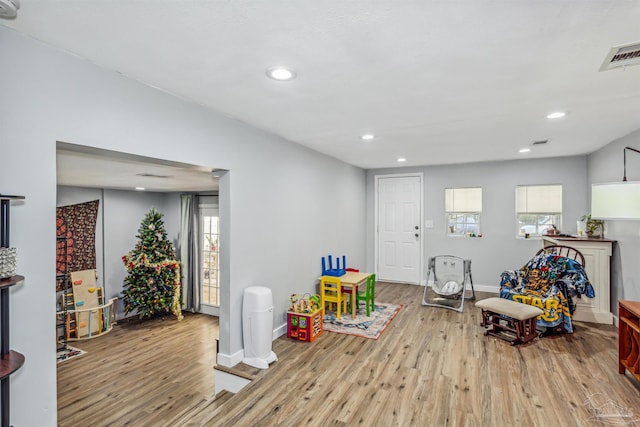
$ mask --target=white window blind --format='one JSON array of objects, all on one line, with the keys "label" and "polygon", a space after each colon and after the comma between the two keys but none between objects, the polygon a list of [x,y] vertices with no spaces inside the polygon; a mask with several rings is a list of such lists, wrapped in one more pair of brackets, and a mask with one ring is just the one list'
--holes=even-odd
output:
[{"label": "white window blind", "polygon": [[562,213],[562,185],[536,185],[534,186],[520,186],[516,187],[516,209],[518,214],[531,213]]},{"label": "white window blind", "polygon": [[447,213],[466,212],[482,212],[482,188],[447,188],[445,191],[445,210]]}]

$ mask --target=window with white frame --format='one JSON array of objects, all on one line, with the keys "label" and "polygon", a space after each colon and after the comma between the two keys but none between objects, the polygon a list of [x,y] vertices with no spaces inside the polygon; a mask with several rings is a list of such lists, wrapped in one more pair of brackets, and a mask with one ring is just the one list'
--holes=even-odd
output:
[{"label": "window with white frame", "polygon": [[520,236],[540,236],[546,233],[551,227],[561,228],[562,212],[562,185],[534,185],[530,186],[516,186],[516,204],[517,234]]},{"label": "window with white frame", "polygon": [[482,210],[482,188],[477,187],[473,188],[445,188],[445,209],[447,217],[447,234],[451,236],[480,236],[480,218]]}]

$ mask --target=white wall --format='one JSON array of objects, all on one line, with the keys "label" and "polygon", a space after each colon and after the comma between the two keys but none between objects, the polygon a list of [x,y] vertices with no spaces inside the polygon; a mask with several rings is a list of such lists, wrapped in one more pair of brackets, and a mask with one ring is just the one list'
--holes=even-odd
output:
[{"label": "white wall", "polygon": [[[373,170],[367,171],[367,269],[374,272],[374,238],[374,183],[376,175],[416,172],[424,173],[424,220],[433,220],[434,229],[423,229],[424,259],[437,255],[456,255],[472,261],[473,285],[498,289],[501,274],[504,270],[519,268],[541,247],[541,240],[534,238],[528,239],[516,238],[517,232],[515,216],[515,189],[516,185],[563,184],[563,219],[562,232],[576,234],[576,220],[588,212],[586,179],[587,175],[586,156],[475,163],[471,164]],[[446,218],[444,210],[444,189],[448,187],[477,187],[483,187],[483,209],[481,219],[482,238],[471,238],[451,237],[446,235]],[[424,265],[424,278],[428,275]]]},{"label": "white wall", "polygon": [[[611,260],[611,312],[617,315],[619,299],[640,301],[640,266],[639,262],[640,246],[640,220],[615,221],[607,220],[604,227],[605,231],[605,237],[617,241],[613,246],[613,252]],[[640,150],[640,129],[609,144],[588,156],[588,176],[589,184],[608,182],[621,182],[623,175],[623,151],[626,146]],[[632,181],[640,181],[640,155],[627,149],[627,180]]]},{"label": "white wall", "polygon": [[173,244],[177,252],[179,240],[178,242],[179,237],[181,216],[180,207],[180,193],[175,192],[173,193],[165,193],[162,213],[164,214],[165,228],[167,232],[167,237]]},{"label": "white wall", "polygon": [[26,202],[13,204],[12,244],[19,249],[19,271],[27,277],[24,284],[11,290],[12,347],[26,355],[26,365],[11,378],[12,424],[24,426],[54,426],[56,422],[56,379],[54,317],[55,313],[55,264],[56,140],[198,165],[205,165],[231,170],[220,181],[221,220],[226,226],[221,237],[229,251],[220,258],[228,267],[224,275],[220,324],[220,352],[230,361],[236,360],[242,349],[241,303],[244,288],[255,284],[272,287],[275,305],[274,318],[276,326],[284,321],[288,294],[315,291],[315,281],[320,272],[320,256],[329,253],[344,253],[356,263],[364,263],[365,172],[361,170],[151,88],[0,26],[0,68],[6,78],[0,79],[0,150],[2,157],[0,180],[2,193],[26,195]]}]

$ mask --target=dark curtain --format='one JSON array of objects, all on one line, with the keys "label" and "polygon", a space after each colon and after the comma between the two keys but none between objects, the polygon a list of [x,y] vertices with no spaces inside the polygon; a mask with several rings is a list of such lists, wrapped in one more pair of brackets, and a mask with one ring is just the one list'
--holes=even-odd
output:
[{"label": "dark curtain", "polygon": [[199,196],[194,194],[186,194],[181,196],[181,229],[179,243],[179,256],[181,264],[182,278],[183,308],[195,312],[199,312],[201,302],[200,263],[201,255],[200,232],[201,234],[198,209],[199,203]]}]

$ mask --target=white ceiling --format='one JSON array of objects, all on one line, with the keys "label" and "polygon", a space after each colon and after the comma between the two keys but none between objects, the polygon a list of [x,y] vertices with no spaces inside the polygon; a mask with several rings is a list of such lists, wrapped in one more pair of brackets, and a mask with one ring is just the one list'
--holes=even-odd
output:
[{"label": "white ceiling", "polygon": [[219,186],[218,177],[214,176],[211,168],[140,156],[58,142],[56,159],[57,165],[57,185],[117,189],[131,191],[140,186],[144,191],[159,192],[180,192],[184,191],[203,192],[217,191]]},{"label": "white ceiling", "polygon": [[[402,166],[445,164],[506,159],[563,156],[589,153],[640,127],[640,66],[602,72],[598,71],[611,47],[640,40],[640,2],[627,0],[462,0],[351,0],[232,0],[22,0],[17,18],[0,23],[140,81],[363,168],[396,167],[398,157],[408,158]],[[284,64],[297,70],[298,78],[289,82],[276,82],[265,77],[266,68]],[[534,147],[526,156],[517,151],[537,140],[549,140],[549,144]],[[551,122],[545,115],[556,110],[567,110],[568,116]],[[366,131],[378,136],[367,143],[358,137]]]}]

